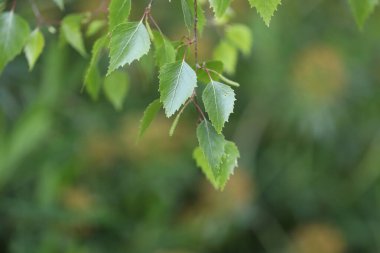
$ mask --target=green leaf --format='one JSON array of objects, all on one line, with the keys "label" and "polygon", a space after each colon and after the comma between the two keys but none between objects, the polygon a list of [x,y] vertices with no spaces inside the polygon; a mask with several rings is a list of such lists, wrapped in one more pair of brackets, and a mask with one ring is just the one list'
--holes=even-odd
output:
[{"label": "green leaf", "polygon": [[13,11],[0,14],[0,74],[7,63],[14,59],[22,50],[30,34],[30,29],[28,23],[22,18],[17,15]]},{"label": "green leaf", "polygon": [[217,132],[220,134],[225,124],[228,120],[230,115],[233,111],[235,99],[235,94],[232,88],[224,84],[219,82],[211,81],[206,87],[202,95],[202,99],[205,106],[205,109],[208,114],[211,121]]},{"label": "green leaf", "polygon": [[214,59],[223,62],[225,71],[229,74],[233,74],[235,72],[236,64],[237,66],[238,53],[237,49],[227,41],[221,41],[219,45],[216,48],[213,55],[214,55]]},{"label": "green leaf", "polygon": [[193,29],[192,28],[194,23],[194,13],[193,9],[192,0],[181,0],[181,4],[184,18],[185,24],[187,28],[189,31]]},{"label": "green leaf", "polygon": [[226,35],[227,39],[245,55],[249,55],[251,50],[252,40],[253,42],[251,30],[247,27],[247,26],[239,24],[233,24],[235,25],[228,26],[226,30]]},{"label": "green leaf", "polygon": [[143,118],[141,119],[139,133],[139,138],[141,138],[149,127],[159,111],[161,107],[161,103],[159,99],[155,99],[151,104],[150,103],[144,112]]},{"label": "green leaf", "polygon": [[151,44],[148,32],[142,21],[138,22],[132,22],[124,23],[119,25],[113,30],[111,39],[110,44],[110,63],[107,75],[108,75],[112,72],[118,68],[123,66],[126,64],[131,64],[135,60],[141,59],[140,58],[149,52],[150,46]]},{"label": "green leaf", "polygon": [[24,51],[29,65],[29,69],[32,70],[34,66],[35,63],[41,54],[43,50],[45,43],[45,41],[43,35],[37,27],[30,35],[27,43],[25,46]]},{"label": "green leaf", "polygon": [[81,30],[82,21],[86,15],[82,14],[72,14],[67,16],[62,20],[61,25],[61,32],[65,40],[78,52],[83,56],[87,56],[86,50],[84,44],[83,38]]},{"label": "green leaf", "polygon": [[93,20],[89,25],[86,32],[86,36],[89,37],[90,37],[96,34],[101,30],[103,29],[106,24],[106,21],[102,20]]},{"label": "green leaf", "polygon": [[165,36],[158,32],[154,31],[153,33],[155,50],[155,56],[157,63],[158,66],[161,67],[166,64],[169,63],[173,63],[175,60],[176,52],[172,44],[171,43]]},{"label": "green leaf", "polygon": [[239,151],[235,144],[229,141],[225,141],[225,155],[222,160],[219,171],[218,170],[217,175],[214,175],[214,171],[211,168],[200,147],[196,148],[193,153],[193,157],[197,164],[197,166],[201,168],[206,177],[217,190],[223,190],[231,174],[233,174],[235,167],[237,167],[238,163],[237,161],[240,156]]},{"label": "green leaf", "polygon": [[114,28],[118,25],[127,21],[130,13],[131,7],[131,0],[112,0],[109,6],[109,31],[111,31],[112,32]]},{"label": "green leaf", "polygon": [[[272,17],[278,6],[281,2],[281,0],[248,0],[251,6],[251,7],[255,7],[257,10],[257,11],[263,19],[268,28]],[[360,1],[362,0],[358,0]]]},{"label": "green leaf", "polygon": [[93,100],[97,100],[102,80],[99,69],[98,68],[98,63],[100,59],[101,52],[104,47],[106,47],[108,40],[106,36],[99,38],[94,44],[92,50],[92,55],[89,66],[88,67],[86,71],[84,82],[86,89],[87,93],[90,95]]},{"label": "green leaf", "polygon": [[350,5],[356,21],[357,25],[361,28],[363,27],[365,22],[370,15],[374,11],[375,7],[379,2],[379,0],[349,0]]},{"label": "green leaf", "polygon": [[[181,0],[182,9],[185,23],[186,26],[189,31],[192,31],[194,24],[195,17],[194,6],[194,0]],[[201,35],[202,34],[204,27],[206,23],[206,18],[204,14],[204,12],[200,4],[199,3],[197,7],[198,21],[198,25],[197,23],[198,31]]]},{"label": "green leaf", "polygon": [[194,89],[197,85],[197,79],[196,74],[192,68],[183,60],[174,63],[170,63],[163,66],[160,71],[159,77],[160,81],[159,85],[160,97],[160,101],[163,103],[166,115],[169,117],[173,115],[186,101],[193,93]]},{"label": "green leaf", "polygon": [[[197,74],[198,80],[206,84],[210,82],[210,78],[209,75],[211,76],[212,80],[219,80],[219,75],[215,73],[223,73],[224,66],[222,61],[209,61],[207,62],[206,62],[202,65],[204,68],[198,68],[197,70]],[[209,73],[204,69],[207,68]]]},{"label": "green leaf", "polygon": [[64,0],[53,0],[60,9],[63,10],[64,8]]},{"label": "green leaf", "polygon": [[215,15],[217,18],[221,18],[223,16],[230,5],[232,1],[233,0],[209,0],[210,4],[214,11]]},{"label": "green leaf", "polygon": [[108,99],[112,104],[116,110],[121,110],[124,102],[125,97],[126,97],[129,85],[128,78],[125,72],[119,71],[115,71],[110,75],[105,78],[104,84],[104,88],[105,94]]},{"label": "green leaf", "polygon": [[217,175],[225,153],[225,140],[223,135],[217,133],[211,123],[204,119],[199,125],[197,129],[197,136],[200,147],[214,174]]}]

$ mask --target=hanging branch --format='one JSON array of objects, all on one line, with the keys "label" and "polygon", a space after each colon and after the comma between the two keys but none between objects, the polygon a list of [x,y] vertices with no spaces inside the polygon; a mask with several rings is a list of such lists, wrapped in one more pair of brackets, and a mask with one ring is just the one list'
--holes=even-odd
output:
[{"label": "hanging branch", "polygon": [[196,69],[198,68],[198,7],[197,0],[194,0],[194,55],[195,59]]}]

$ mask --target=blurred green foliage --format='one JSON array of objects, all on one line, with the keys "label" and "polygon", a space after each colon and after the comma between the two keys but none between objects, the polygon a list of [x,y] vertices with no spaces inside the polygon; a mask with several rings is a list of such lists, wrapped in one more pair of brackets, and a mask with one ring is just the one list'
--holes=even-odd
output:
[{"label": "blurred green foliage", "polygon": [[[83,76],[88,59],[84,59],[68,47],[57,47],[57,34],[47,35],[48,46],[33,72],[28,72],[27,62],[20,56],[6,67],[0,78],[0,252],[39,252],[90,253],[103,252],[163,253],[228,252],[371,253],[380,251],[380,35],[379,31],[380,15],[376,12],[359,32],[346,1],[301,0],[284,2],[268,28],[243,0],[234,2],[236,20],[250,24],[254,35],[253,55],[239,59],[235,79],[242,85],[237,95],[240,102],[226,134],[235,140],[241,152],[240,166],[222,194],[213,190],[192,160],[191,153],[195,143],[195,111],[186,111],[173,138],[167,135],[171,123],[161,114],[143,139],[136,143],[139,122],[143,110],[157,95],[157,81],[150,63],[155,59],[144,57],[141,64],[134,64],[130,70],[130,86],[123,110],[117,113],[102,95],[96,103],[81,91]],[[158,1],[153,14],[173,39],[184,31],[181,13],[165,8],[165,1]],[[206,61],[219,38],[213,27],[206,27],[200,43],[200,57]],[[42,14],[50,20],[60,19],[63,15],[50,1],[40,0]],[[96,9],[98,1],[68,1],[65,12]],[[16,10],[32,22],[34,18],[27,1],[20,1]],[[142,10],[146,3],[137,3],[136,8]]]}]

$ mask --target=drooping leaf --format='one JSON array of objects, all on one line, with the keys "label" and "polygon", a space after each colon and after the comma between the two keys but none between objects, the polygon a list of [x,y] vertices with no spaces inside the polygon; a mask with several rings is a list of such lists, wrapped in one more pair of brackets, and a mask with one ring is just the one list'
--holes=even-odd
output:
[{"label": "drooping leaf", "polygon": [[221,165],[217,175],[214,175],[214,171],[211,168],[207,160],[200,147],[196,148],[193,153],[193,158],[195,159],[197,166],[201,168],[206,177],[217,190],[223,190],[230,176],[233,174],[235,167],[237,167],[237,161],[240,156],[238,149],[234,143],[226,140],[225,145],[225,156],[223,157]]},{"label": "drooping leaf", "polygon": [[43,50],[45,43],[45,41],[43,35],[39,29],[37,27],[30,35],[27,43],[25,46],[24,51],[29,65],[29,69],[32,70],[36,61],[37,61]]},{"label": "drooping leaf", "polygon": [[64,0],[53,0],[60,9],[63,10],[64,8]]},{"label": "drooping leaf", "polygon": [[233,0],[209,0],[210,4],[214,11],[215,15],[217,18],[221,18],[223,16],[230,5],[232,1]]},{"label": "drooping leaf", "polygon": [[151,104],[150,103],[144,112],[143,118],[141,119],[139,131],[139,138],[141,138],[149,127],[159,111],[161,107],[161,103],[159,99],[155,99]]},{"label": "drooping leaf", "polygon": [[12,11],[0,14],[0,74],[7,63],[14,59],[22,50],[28,38],[30,33],[30,29],[28,23],[22,18],[17,15]]},{"label": "drooping leaf", "polygon": [[217,133],[211,123],[204,119],[197,128],[197,136],[200,147],[214,174],[217,175],[223,158],[225,154],[225,140],[223,135]]},{"label": "drooping leaf", "polygon": [[96,34],[104,28],[106,24],[106,21],[102,20],[93,20],[89,25],[86,32],[86,36],[89,37],[90,37]]},{"label": "drooping leaf", "polygon": [[253,39],[252,38],[252,33],[250,29],[246,26],[241,24],[233,24],[235,25],[228,26],[226,30],[226,35],[227,39],[245,55],[249,55],[250,53]]},{"label": "drooping leaf", "polygon": [[113,30],[111,39],[110,44],[110,63],[107,75],[108,75],[112,72],[118,68],[123,66],[126,64],[131,64],[134,60],[138,60],[144,55],[148,53],[151,44],[148,32],[142,21],[138,22],[132,22],[124,23],[119,25]]},{"label": "drooping leaf", "polygon": [[278,6],[281,2],[281,0],[248,0],[251,6],[251,7],[255,7],[257,11],[263,19],[266,25],[269,26],[271,19]]},{"label": "drooping leaf", "polygon": [[82,14],[72,14],[67,16],[62,20],[61,25],[61,31],[62,35],[67,42],[78,52],[83,56],[87,56],[87,55],[83,39],[83,36],[81,30],[82,21],[86,15]]},{"label": "drooping leaf", "polygon": [[194,89],[197,85],[197,79],[195,71],[183,60],[172,63],[167,64],[162,67],[159,74],[160,84],[159,82],[160,100],[164,106],[165,112],[168,117],[172,116],[186,101],[193,93]]},{"label": "drooping leaf", "polygon": [[184,18],[185,24],[187,28],[189,31],[193,29],[192,28],[194,23],[194,15],[193,6],[191,2],[191,0],[181,0],[181,4]]},{"label": "drooping leaf", "polygon": [[233,111],[235,98],[235,94],[232,88],[222,83],[214,81],[211,81],[206,87],[203,93],[202,98],[205,108],[206,112],[207,112],[212,123],[218,133],[221,133],[225,123],[228,121],[230,115]]},{"label": "drooping leaf", "polygon": [[[184,18],[185,24],[188,30],[191,31],[193,30],[195,18],[194,4],[194,0],[181,0],[182,10]],[[198,3],[197,9],[198,19],[197,25],[198,31],[201,35],[202,34],[204,27],[206,23],[206,18],[203,11],[202,6]]]},{"label": "drooping leaf", "polygon": [[109,9],[109,31],[111,31],[112,32],[114,28],[118,25],[127,21],[130,13],[131,7],[131,0],[113,0],[110,2]]},{"label": "drooping leaf", "polygon": [[174,48],[172,44],[165,36],[158,32],[153,31],[152,33],[154,38],[155,54],[156,61],[158,66],[161,67],[166,64],[169,63],[173,63],[175,60],[176,53]]},{"label": "drooping leaf", "polygon": [[228,42],[226,41],[221,41],[217,47],[216,48],[213,55],[215,60],[219,60],[219,61],[223,62],[225,71],[229,74],[233,74],[235,71],[236,66],[238,57],[238,52],[236,48]]},{"label": "drooping leaf", "polygon": [[116,110],[121,110],[123,106],[124,100],[127,94],[129,83],[128,78],[125,72],[120,71],[116,71],[111,74],[105,78],[104,85],[104,90],[105,94],[108,99],[112,104]]},{"label": "drooping leaf", "polygon": [[365,22],[370,15],[374,10],[375,6],[379,4],[379,0],[349,0],[350,5],[356,21],[357,25],[361,28],[363,27]]},{"label": "drooping leaf", "polygon": [[104,36],[104,37],[99,38],[94,44],[92,50],[92,56],[88,67],[86,71],[84,82],[86,89],[87,93],[90,95],[93,100],[96,100],[98,97],[101,85],[102,80],[98,66],[99,58],[100,60],[101,51],[106,45],[108,41],[108,38]]}]

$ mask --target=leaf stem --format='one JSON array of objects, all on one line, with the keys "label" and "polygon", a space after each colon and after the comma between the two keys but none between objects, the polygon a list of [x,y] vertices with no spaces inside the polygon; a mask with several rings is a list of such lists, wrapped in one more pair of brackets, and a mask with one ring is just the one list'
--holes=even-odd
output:
[{"label": "leaf stem", "polygon": [[234,81],[227,78],[221,74],[214,70],[205,68],[205,71],[209,74],[210,80],[211,78],[211,77],[209,73],[210,72],[214,73],[215,74],[223,81],[227,84],[231,86],[238,87],[240,87],[240,84]]}]

